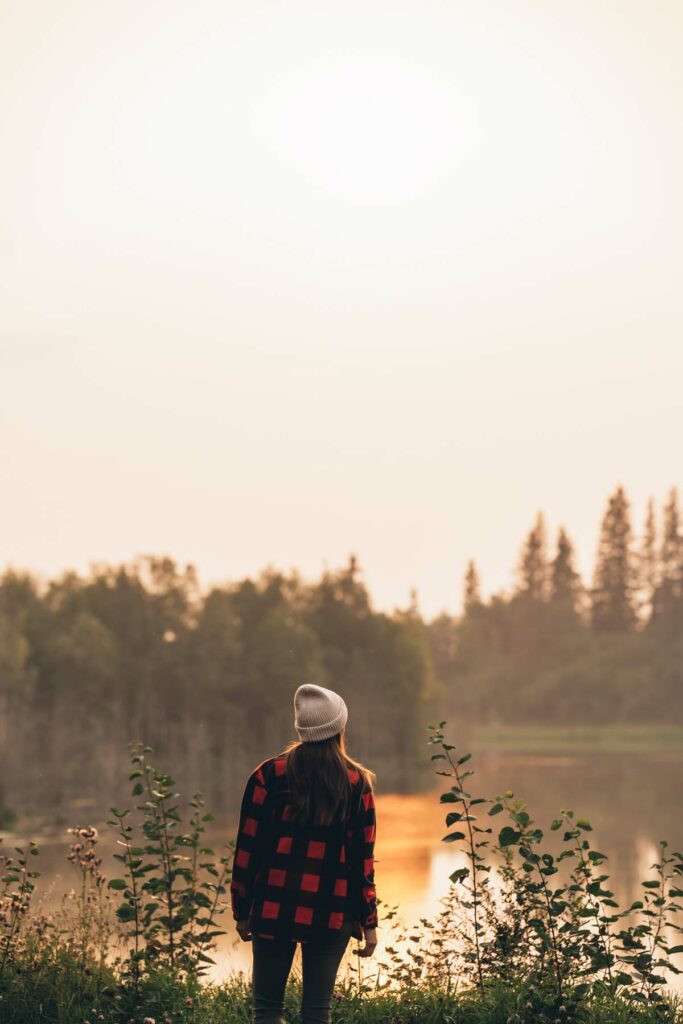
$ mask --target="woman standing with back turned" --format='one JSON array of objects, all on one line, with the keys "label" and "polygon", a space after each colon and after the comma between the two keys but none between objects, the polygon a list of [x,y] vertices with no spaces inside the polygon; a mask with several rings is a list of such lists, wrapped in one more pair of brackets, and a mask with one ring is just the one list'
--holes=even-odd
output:
[{"label": "woman standing with back turned", "polygon": [[282,753],[261,762],[248,778],[242,801],[231,883],[232,910],[241,939],[253,942],[253,1020],[259,1024],[283,1024],[285,989],[297,943],[301,943],[303,984],[302,1007],[303,1024],[329,1024],[331,996],[339,966],[350,937],[366,940],[358,955],[371,956],[376,946],[377,911],[374,878],[375,809],[373,791],[374,773],[346,754],[343,735],[349,712],[340,694],[320,686],[305,683],[294,694],[295,727],[300,739],[289,744]]}]

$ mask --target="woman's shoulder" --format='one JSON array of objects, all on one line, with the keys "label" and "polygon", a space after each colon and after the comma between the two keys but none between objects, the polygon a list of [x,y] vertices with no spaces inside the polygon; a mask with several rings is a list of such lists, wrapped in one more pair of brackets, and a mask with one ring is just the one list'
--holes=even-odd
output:
[{"label": "woman's shoulder", "polygon": [[261,761],[253,770],[250,777],[262,785],[266,785],[270,779],[281,777],[286,774],[286,756],[279,754],[267,758]]},{"label": "woman's shoulder", "polygon": [[365,792],[373,789],[374,781],[374,773],[359,763],[351,761],[347,758],[346,765],[348,778],[353,788]]}]

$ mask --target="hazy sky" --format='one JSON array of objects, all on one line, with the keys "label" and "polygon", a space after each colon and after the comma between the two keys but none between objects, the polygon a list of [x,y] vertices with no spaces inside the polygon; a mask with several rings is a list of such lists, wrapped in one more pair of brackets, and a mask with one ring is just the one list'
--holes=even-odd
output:
[{"label": "hazy sky", "polygon": [[542,507],[552,538],[563,523],[576,543],[582,572],[593,566],[599,521],[609,492],[624,483],[640,530],[648,495],[662,502],[670,485],[681,486],[682,382],[683,3],[619,0],[323,0],[162,0],[2,0],[0,20],[0,562],[51,573],[154,551],[197,564],[204,584],[255,573],[269,563],[312,579],[356,553],[377,608],[405,605],[414,584],[424,614],[459,610],[465,560],[477,559],[485,593],[508,586],[522,538]]}]

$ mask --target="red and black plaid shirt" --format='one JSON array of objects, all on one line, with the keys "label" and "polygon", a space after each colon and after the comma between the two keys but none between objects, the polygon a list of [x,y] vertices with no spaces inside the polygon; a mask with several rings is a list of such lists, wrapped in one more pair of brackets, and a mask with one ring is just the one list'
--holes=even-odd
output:
[{"label": "red and black plaid shirt", "polygon": [[369,928],[377,925],[376,891],[374,883],[375,803],[372,789],[356,769],[347,768],[352,794],[349,815],[344,819],[339,809],[330,825],[301,825],[289,821],[289,794],[285,756],[266,759],[250,775],[244,791],[232,867],[231,900],[234,920],[248,920],[252,934],[267,938],[283,938],[294,941],[306,941],[324,931],[341,928],[345,916]]}]

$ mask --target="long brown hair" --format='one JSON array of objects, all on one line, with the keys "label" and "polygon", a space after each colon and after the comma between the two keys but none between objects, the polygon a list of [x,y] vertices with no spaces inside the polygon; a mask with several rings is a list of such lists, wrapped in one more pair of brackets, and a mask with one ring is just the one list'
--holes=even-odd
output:
[{"label": "long brown hair", "polygon": [[352,790],[347,769],[356,769],[368,787],[372,788],[376,778],[376,774],[346,753],[343,731],[329,738],[318,741],[293,741],[281,752],[286,759],[289,793],[289,819],[298,823],[329,824],[343,801],[343,813],[347,813]]}]

